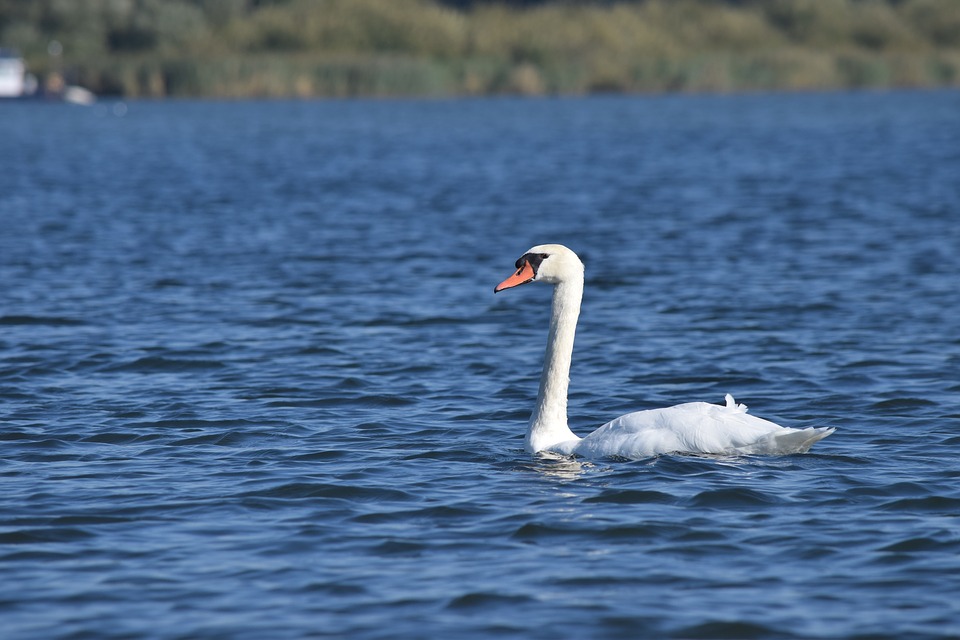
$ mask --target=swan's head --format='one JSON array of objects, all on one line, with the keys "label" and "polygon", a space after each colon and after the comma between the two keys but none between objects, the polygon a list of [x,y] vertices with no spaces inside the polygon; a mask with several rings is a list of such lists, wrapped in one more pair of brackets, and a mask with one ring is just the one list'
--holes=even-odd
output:
[{"label": "swan's head", "polygon": [[530,282],[543,282],[555,284],[576,279],[582,280],[584,269],[583,264],[575,253],[567,247],[557,244],[546,244],[533,247],[518,259],[515,264],[517,271],[494,288],[494,293]]}]

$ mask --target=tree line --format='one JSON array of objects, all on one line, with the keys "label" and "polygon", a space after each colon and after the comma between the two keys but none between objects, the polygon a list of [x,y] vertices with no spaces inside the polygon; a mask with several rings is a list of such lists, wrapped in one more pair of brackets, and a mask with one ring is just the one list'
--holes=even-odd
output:
[{"label": "tree line", "polygon": [[0,46],[17,48],[39,77],[55,71],[98,93],[132,97],[195,96],[232,97],[271,96],[357,96],[502,94],[577,94],[597,92],[789,90],[861,87],[952,86],[960,85],[960,0],[602,0],[575,2],[560,0],[141,0],[0,0]]}]

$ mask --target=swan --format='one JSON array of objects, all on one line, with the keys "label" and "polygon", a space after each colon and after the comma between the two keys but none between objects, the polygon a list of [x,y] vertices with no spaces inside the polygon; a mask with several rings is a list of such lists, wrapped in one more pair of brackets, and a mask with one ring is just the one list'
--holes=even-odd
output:
[{"label": "swan", "polygon": [[798,429],[785,427],[748,414],[746,405],[739,404],[727,393],[724,406],[700,401],[664,408],[632,412],[610,421],[583,438],[577,437],[567,425],[567,394],[576,327],[581,307],[584,279],[584,267],[577,255],[567,247],[557,244],[545,244],[532,247],[515,262],[516,272],[495,287],[494,293],[533,282],[542,282],[555,285],[548,338],[536,405],[530,418],[525,439],[525,448],[529,453],[548,452],[592,458],[613,457],[640,459],[662,454],[779,455],[807,452],[813,444],[834,432],[834,428],[827,427]]}]

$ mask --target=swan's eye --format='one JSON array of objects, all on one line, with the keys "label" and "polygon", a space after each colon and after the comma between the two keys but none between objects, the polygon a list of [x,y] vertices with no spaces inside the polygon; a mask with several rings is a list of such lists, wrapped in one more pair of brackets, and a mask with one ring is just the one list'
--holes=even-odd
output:
[{"label": "swan's eye", "polygon": [[520,257],[515,264],[518,274],[524,269],[526,265],[529,265],[535,275],[539,270],[540,265],[546,258],[550,257],[550,254],[542,253],[527,253]]}]

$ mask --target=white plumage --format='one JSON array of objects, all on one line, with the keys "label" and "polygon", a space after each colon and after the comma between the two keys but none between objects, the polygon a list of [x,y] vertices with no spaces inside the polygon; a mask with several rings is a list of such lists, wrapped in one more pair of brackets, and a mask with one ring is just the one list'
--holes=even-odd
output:
[{"label": "white plumage", "polygon": [[495,288],[495,292],[530,282],[546,282],[555,285],[549,334],[537,402],[527,430],[526,447],[530,452],[549,451],[570,455],[574,454],[592,458],[616,456],[637,459],[665,453],[782,455],[807,452],[813,444],[834,432],[834,428],[788,428],[748,414],[746,405],[737,404],[728,393],[725,406],[696,401],[666,408],[633,412],[612,420],[583,438],[576,436],[567,426],[567,396],[574,338],[583,292],[583,265],[574,252],[561,245],[539,245],[532,248],[518,260],[516,273]]}]

